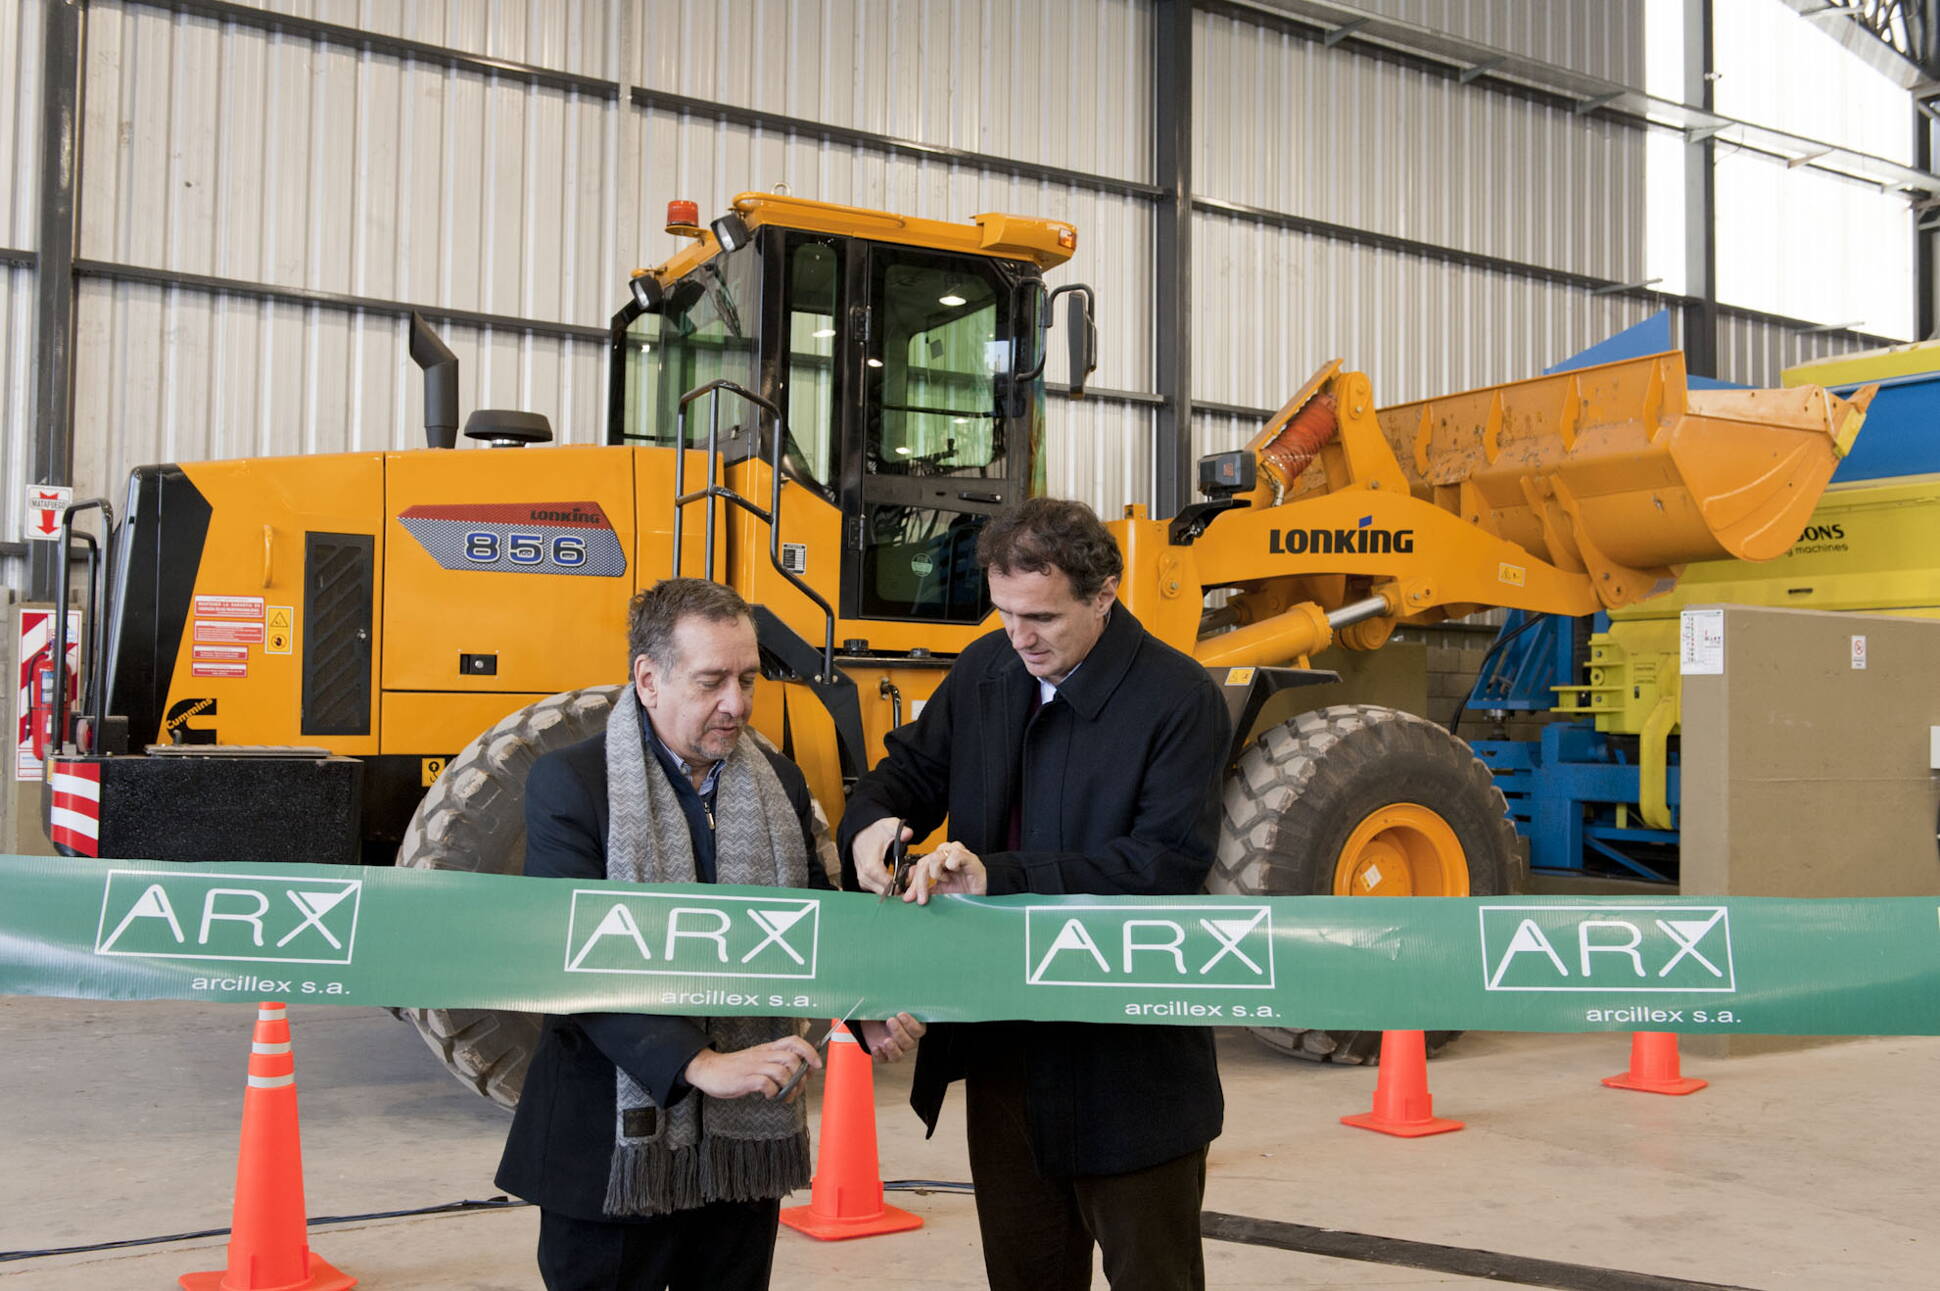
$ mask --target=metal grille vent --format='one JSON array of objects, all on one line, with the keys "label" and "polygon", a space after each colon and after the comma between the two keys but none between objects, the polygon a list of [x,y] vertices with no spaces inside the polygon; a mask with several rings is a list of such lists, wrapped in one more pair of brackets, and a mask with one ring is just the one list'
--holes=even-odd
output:
[{"label": "metal grille vent", "polygon": [[302,733],[308,735],[368,735],[371,730],[371,687],[374,537],[366,534],[309,533],[305,534]]}]

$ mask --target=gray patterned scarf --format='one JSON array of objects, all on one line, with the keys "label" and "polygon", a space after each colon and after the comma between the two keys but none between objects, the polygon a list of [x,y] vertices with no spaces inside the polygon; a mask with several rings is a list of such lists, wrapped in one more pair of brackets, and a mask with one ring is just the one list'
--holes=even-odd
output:
[{"label": "gray patterned scarf", "polygon": [[[691,1090],[670,1109],[658,1109],[650,1094],[623,1070],[618,1070],[614,1148],[604,1209],[609,1217],[658,1215],[715,1202],[776,1199],[811,1180],[805,1099],[786,1104],[760,1098],[721,1100]],[[606,727],[605,752],[610,804],[606,878],[651,884],[698,881],[685,814],[657,761],[651,767],[643,742],[639,707],[628,687],[615,700]],[[722,767],[716,791],[716,879],[723,884],[805,887],[808,861],[795,811],[771,765],[745,731]],[[714,1050],[725,1054],[800,1032],[794,1018],[699,1018]]]}]

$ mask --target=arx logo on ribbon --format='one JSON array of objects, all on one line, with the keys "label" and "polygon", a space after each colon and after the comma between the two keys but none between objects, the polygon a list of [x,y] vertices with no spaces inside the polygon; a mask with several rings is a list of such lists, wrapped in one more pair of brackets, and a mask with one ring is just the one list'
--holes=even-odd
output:
[{"label": "arx logo on ribbon", "polygon": [[351,962],[363,883],[356,879],[302,878],[227,874],[209,877],[167,871],[111,870],[105,888],[95,953],[105,955],[261,962],[343,964]]},{"label": "arx logo on ribbon", "polygon": [[718,897],[621,893],[596,888],[573,891],[565,961],[566,972],[750,978],[814,978],[816,971],[820,905],[815,899]]},{"label": "arx logo on ribbon", "polygon": [[1026,929],[1026,981],[1033,985],[1248,989],[1267,989],[1274,985],[1271,909],[1264,904],[1167,906],[1059,905],[1029,908]]},{"label": "arx logo on ribbon", "polygon": [[1728,908],[1697,905],[1633,906],[1490,906],[1479,907],[1486,990],[1494,991],[1683,992],[1735,992]]}]

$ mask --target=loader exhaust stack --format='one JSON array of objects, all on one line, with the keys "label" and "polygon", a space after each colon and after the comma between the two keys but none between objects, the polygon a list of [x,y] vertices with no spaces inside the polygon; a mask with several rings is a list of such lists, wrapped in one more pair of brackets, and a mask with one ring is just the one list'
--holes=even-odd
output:
[{"label": "loader exhaust stack", "polygon": [[458,359],[420,314],[413,312],[411,316],[410,358],[424,371],[425,433],[428,448],[454,449],[458,426]]}]

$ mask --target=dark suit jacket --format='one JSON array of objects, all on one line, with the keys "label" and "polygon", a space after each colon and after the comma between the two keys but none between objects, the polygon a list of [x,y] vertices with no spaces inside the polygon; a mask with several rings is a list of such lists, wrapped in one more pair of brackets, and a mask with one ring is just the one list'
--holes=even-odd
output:
[{"label": "dark suit jacket", "polygon": [[[885,817],[902,816],[921,838],[948,816],[950,835],[979,855],[989,871],[989,893],[1194,894],[1201,890],[1217,844],[1220,782],[1231,729],[1225,705],[1202,665],[1150,636],[1124,606],[1116,606],[1100,639],[1051,704],[1031,714],[1038,687],[1001,631],[980,638],[964,651],[918,719],[887,737],[887,757],[855,786],[838,834],[846,886],[855,886],[850,843],[860,830]],[[1211,1031],[1173,1026],[1005,1023],[932,1027],[920,1047],[911,1103],[932,1131],[948,1084],[994,1058],[1021,1051],[1037,1164],[1051,1175],[1122,1173],[1155,1165],[1197,1149],[1219,1134],[1224,1111]],[[1021,847],[1008,849],[1012,802],[1020,804]]]},{"label": "dark suit jacket", "polygon": [[[688,1092],[680,1073],[709,1040],[692,1018],[668,1015],[589,1013],[546,1017],[526,1077],[496,1179],[496,1186],[546,1209],[582,1219],[601,1220],[614,1141],[616,1066],[623,1067],[664,1107]],[[609,811],[602,735],[540,757],[529,774],[526,787],[526,876],[604,880]],[[813,848],[809,791],[798,768],[777,753],[767,755],[801,821],[808,852],[810,887],[830,887]],[[663,773],[649,751],[648,774]]]}]

